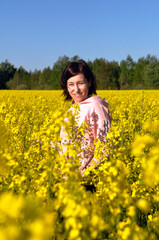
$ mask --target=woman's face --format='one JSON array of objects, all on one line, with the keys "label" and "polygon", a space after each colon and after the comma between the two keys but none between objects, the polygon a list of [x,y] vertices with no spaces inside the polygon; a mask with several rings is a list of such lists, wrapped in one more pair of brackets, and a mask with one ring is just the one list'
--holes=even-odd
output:
[{"label": "woman's face", "polygon": [[80,73],[80,74],[77,75],[72,77],[67,80],[67,88],[70,95],[75,102],[80,102],[88,98],[89,97],[88,92],[89,94],[89,88],[91,84],[92,83],[88,83],[87,79],[85,79],[84,75]]}]

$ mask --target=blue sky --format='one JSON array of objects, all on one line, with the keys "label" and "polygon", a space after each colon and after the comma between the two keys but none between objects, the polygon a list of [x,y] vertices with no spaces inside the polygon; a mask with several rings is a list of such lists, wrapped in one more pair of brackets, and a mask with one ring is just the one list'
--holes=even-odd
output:
[{"label": "blue sky", "polygon": [[23,66],[27,70],[42,70],[46,67],[52,67],[59,57],[64,55],[71,57],[77,55],[85,60],[93,60],[96,58],[104,58],[109,61],[120,61],[126,58],[129,53],[135,62],[141,57],[145,57],[149,54],[154,55],[159,58],[159,0],[67,0],[0,0],[0,62],[7,60],[17,67]]}]

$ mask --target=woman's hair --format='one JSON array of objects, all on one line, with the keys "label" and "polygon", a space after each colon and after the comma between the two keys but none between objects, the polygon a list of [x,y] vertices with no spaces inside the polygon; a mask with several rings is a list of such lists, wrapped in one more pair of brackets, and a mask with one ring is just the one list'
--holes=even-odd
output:
[{"label": "woman's hair", "polygon": [[63,90],[63,93],[65,97],[65,100],[71,100],[72,98],[69,93],[67,87],[67,81],[68,79],[81,73],[82,74],[83,74],[85,78],[86,78],[88,82],[91,82],[91,87],[90,85],[88,94],[91,96],[93,94],[97,94],[96,91],[97,87],[95,77],[92,72],[87,63],[83,60],[78,60],[77,62],[73,62],[69,63],[67,67],[64,70],[61,77],[61,81],[60,83]]}]

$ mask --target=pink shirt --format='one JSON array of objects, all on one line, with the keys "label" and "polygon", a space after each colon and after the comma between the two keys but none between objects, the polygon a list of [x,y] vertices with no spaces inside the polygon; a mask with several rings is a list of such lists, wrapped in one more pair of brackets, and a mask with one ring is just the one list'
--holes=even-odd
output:
[{"label": "pink shirt", "polygon": [[[94,143],[94,139],[98,138],[99,140],[104,141],[108,131],[111,125],[111,119],[112,121],[111,115],[108,108],[108,102],[104,99],[98,96],[92,96],[94,97],[90,97],[83,101],[78,103],[80,108],[80,111],[79,116],[77,120],[77,125],[80,126],[84,121],[88,123],[89,129],[84,135],[81,139],[81,145],[80,160],[83,170],[87,169],[85,168],[91,166],[91,160],[93,159],[93,155],[95,146]],[[60,136],[63,143],[65,139],[66,141],[66,132],[65,134],[63,127],[61,130]],[[71,107],[72,112],[74,112],[73,107]],[[65,147],[62,149],[66,150]]]}]

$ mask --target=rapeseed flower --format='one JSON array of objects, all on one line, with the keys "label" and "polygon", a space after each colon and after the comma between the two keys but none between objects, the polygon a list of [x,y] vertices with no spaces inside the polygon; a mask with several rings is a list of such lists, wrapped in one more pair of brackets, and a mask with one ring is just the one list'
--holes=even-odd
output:
[{"label": "rapeseed flower", "polygon": [[[158,239],[159,234],[158,229],[159,215],[158,211],[159,193],[158,185],[159,181],[158,136],[159,121],[158,114],[159,91],[149,91],[145,90],[143,95],[143,91],[98,91],[98,94],[108,100],[113,119],[111,128],[103,144],[99,140],[95,140],[94,163],[91,167],[87,168],[83,176],[80,175],[78,169],[80,165],[79,156],[81,149],[81,137],[89,130],[86,122],[78,129],[74,127],[79,114],[74,117],[68,110],[72,103],[65,103],[60,91],[1,91],[0,102],[0,121],[3,125],[3,137],[0,135],[0,159],[1,163],[0,170],[0,239],[26,239],[26,235],[33,239],[79,239],[132,239],[137,240]],[[60,128],[64,126],[69,141],[66,145],[67,151],[63,153],[60,136]],[[90,185],[96,189],[93,193],[85,189]],[[78,104],[74,109],[78,112]],[[31,200],[26,200],[29,195]],[[66,117],[70,121],[65,121]]]}]

